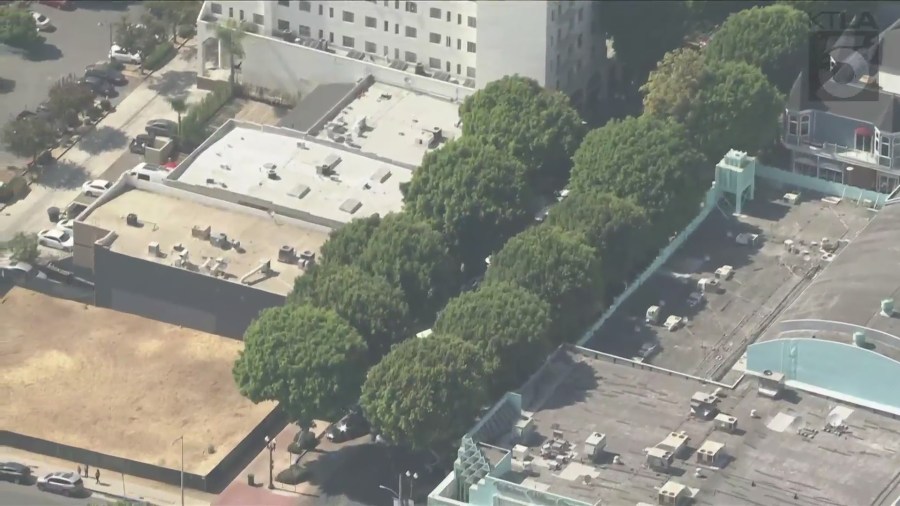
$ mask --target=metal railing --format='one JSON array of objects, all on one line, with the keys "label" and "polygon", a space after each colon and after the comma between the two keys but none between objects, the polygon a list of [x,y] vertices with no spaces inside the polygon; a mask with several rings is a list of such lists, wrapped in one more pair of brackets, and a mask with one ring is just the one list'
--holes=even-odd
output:
[{"label": "metal railing", "polygon": [[818,143],[813,141],[805,140],[795,134],[787,134],[783,136],[783,142],[788,145],[798,147],[809,153],[818,155],[825,154],[839,160],[857,164],[861,163],[872,167],[881,169],[886,168],[894,168],[893,160],[888,157],[879,155],[871,152],[845,146],[834,143]]}]

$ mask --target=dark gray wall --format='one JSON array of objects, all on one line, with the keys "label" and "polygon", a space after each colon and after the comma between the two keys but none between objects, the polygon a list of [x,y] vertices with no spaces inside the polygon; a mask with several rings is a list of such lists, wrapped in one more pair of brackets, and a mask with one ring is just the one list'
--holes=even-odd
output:
[{"label": "dark gray wall", "polygon": [[159,263],[120,254],[101,247],[95,247],[95,302],[97,306],[104,307],[231,338],[242,339],[244,332],[252,320],[264,309],[284,305],[285,297],[280,295]]}]

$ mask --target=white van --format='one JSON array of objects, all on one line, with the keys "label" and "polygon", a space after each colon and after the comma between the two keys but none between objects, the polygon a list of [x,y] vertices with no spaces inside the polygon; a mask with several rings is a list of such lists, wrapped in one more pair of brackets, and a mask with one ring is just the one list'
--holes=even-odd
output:
[{"label": "white van", "polygon": [[127,173],[139,180],[160,183],[167,177],[169,172],[163,167],[159,165],[151,164],[143,162],[137,165]]}]

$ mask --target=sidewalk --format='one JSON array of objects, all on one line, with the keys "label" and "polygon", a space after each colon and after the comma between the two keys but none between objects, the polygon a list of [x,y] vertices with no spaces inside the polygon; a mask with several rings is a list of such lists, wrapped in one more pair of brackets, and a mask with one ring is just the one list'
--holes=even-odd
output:
[{"label": "sidewalk", "polygon": [[[101,498],[138,500],[161,506],[181,505],[181,493],[178,487],[118,473],[101,468],[100,483],[94,479],[95,468],[91,467],[89,471],[90,476],[83,479],[86,488],[92,491],[95,497]],[[38,477],[56,471],[70,471],[75,472],[80,464],[35,454],[9,447],[0,447],[0,461],[14,461],[30,466],[34,475]],[[186,488],[184,505],[189,506],[209,506],[217,496]]]}]

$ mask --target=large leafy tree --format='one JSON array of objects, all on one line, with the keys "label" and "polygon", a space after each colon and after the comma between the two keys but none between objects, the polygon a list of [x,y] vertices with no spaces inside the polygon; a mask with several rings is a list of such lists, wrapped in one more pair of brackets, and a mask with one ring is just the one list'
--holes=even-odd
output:
[{"label": "large leafy tree", "polygon": [[647,82],[641,87],[641,91],[644,95],[644,113],[662,117],[671,116],[681,121],[695,104],[697,91],[709,77],[709,73],[704,53],[691,48],[679,48],[665,54],[656,69],[650,73]]},{"label": "large leafy tree", "polygon": [[0,44],[5,44],[10,46],[27,50],[31,50],[38,46],[44,42],[44,38],[38,33],[36,23],[29,10],[13,5],[7,6],[0,6]]},{"label": "large leafy tree", "polygon": [[622,198],[631,199],[646,209],[653,225],[655,237],[665,237],[681,228],[697,214],[701,197],[709,188],[714,172],[702,154],[695,149],[685,127],[671,119],[660,119],[645,115],[637,118],[631,117],[621,120],[615,120],[589,133],[576,154],[571,183],[572,192],[606,191]]},{"label": "large leafy tree", "polygon": [[503,282],[513,283],[539,296],[550,305],[553,323],[552,338],[555,342],[574,340],[588,319],[599,311],[603,292],[602,280],[600,276],[601,260],[597,257],[593,248],[585,243],[581,235],[550,226],[537,226],[513,237],[497,254],[493,255],[486,276],[486,283]]},{"label": "large leafy tree", "polygon": [[410,333],[409,310],[402,291],[389,283],[384,278],[367,273],[355,266],[327,265],[297,278],[294,289],[288,297],[288,302],[294,304],[308,304],[333,310],[355,328],[367,343],[370,359],[374,363],[389,351],[391,346],[409,337]]},{"label": "large leafy tree", "polygon": [[50,148],[56,140],[56,130],[45,118],[38,116],[32,116],[8,122],[3,128],[2,141],[5,148],[10,152],[18,156],[30,158],[32,164],[36,161],[38,156],[44,151]]},{"label": "large leafy tree", "polygon": [[379,227],[375,230],[360,260],[360,265],[372,273],[380,275],[403,290],[412,317],[417,323],[430,324],[436,313],[454,293],[459,283],[459,268],[450,258],[448,247],[443,237],[426,222],[406,213],[397,213],[386,216]]},{"label": "large leafy tree", "polygon": [[645,210],[630,200],[623,199],[597,189],[587,191],[577,191],[572,193],[552,210],[546,221],[548,226],[554,226],[582,234],[588,244],[594,248],[598,256],[603,259],[602,266],[602,277],[606,289],[607,301],[618,294],[644,262],[656,253],[655,242],[648,240],[650,225],[649,218]]},{"label": "large leafy tree", "polygon": [[571,166],[571,158],[585,133],[581,119],[564,94],[544,89],[534,80],[519,76],[507,76],[490,83],[483,89],[468,97],[459,108],[464,136],[476,136],[500,149],[513,155],[529,169],[533,183],[542,189],[557,189],[564,185]]},{"label": "large leafy tree", "polygon": [[427,155],[410,182],[405,188],[405,210],[434,223],[447,239],[456,256],[467,266],[483,264],[483,259],[526,225],[529,220],[529,207],[533,200],[526,179],[526,167],[510,155],[482,142],[476,137],[463,137]]},{"label": "large leafy tree", "polygon": [[228,56],[230,66],[229,81],[232,85],[235,84],[236,63],[236,59],[243,58],[245,53],[243,45],[243,41],[249,28],[246,22],[229,18],[220,23],[216,27],[216,35],[221,45],[220,47],[225,51]]},{"label": "large leafy tree", "polygon": [[381,223],[381,218],[378,214],[368,217],[355,219],[338,229],[331,232],[329,238],[321,248],[321,264],[340,264],[347,265],[355,263],[362,255],[372,236]]},{"label": "large leafy tree", "polygon": [[536,295],[518,286],[507,283],[493,283],[473,292],[465,293],[450,301],[442,311],[434,327],[435,334],[454,336],[471,343],[482,352],[488,372],[489,391],[494,398],[509,390],[516,388],[532,374],[545,359],[551,343],[550,336],[552,322],[549,305]]},{"label": "large leafy tree", "polygon": [[53,118],[68,125],[72,125],[82,112],[94,104],[94,95],[88,87],[80,83],[73,74],[57,81],[51,88],[49,92],[48,109]]},{"label": "large leafy tree", "polygon": [[755,153],[772,145],[778,134],[779,124],[778,118],[783,106],[783,98],[776,88],[770,83],[758,68],[742,62],[727,62],[711,64],[710,77],[698,90],[694,104],[685,116],[684,122],[697,146],[711,164],[717,163],[730,148]]},{"label": "large leafy tree", "polygon": [[810,30],[810,21],[807,14],[788,5],[779,4],[744,10],[731,15],[716,33],[706,49],[711,61],[738,61],[759,67],[771,82],[783,92],[789,90],[797,75],[808,64],[809,52],[808,45]]},{"label": "large leafy tree", "polygon": [[233,376],[241,393],[255,403],[263,401],[277,401],[285,413],[304,427],[309,427],[314,418],[333,420],[357,400],[367,369],[366,345],[362,338],[349,324],[332,311],[305,305],[289,305],[265,310],[248,328],[244,335],[245,347],[233,366]]},{"label": "large leafy tree", "polygon": [[878,6],[878,2],[871,0],[778,0],[777,4],[787,5],[813,16],[823,13],[842,12],[851,16],[863,13],[874,13]]},{"label": "large leafy tree", "polygon": [[612,39],[617,61],[621,63],[633,82],[637,84],[644,82],[646,76],[655,66],[665,53],[681,45],[686,33],[688,10],[685,1],[671,0],[654,0],[638,2],[618,0],[598,2],[595,13],[598,25]]},{"label": "large leafy tree", "polygon": [[194,25],[202,6],[203,1],[191,0],[151,0],[144,2],[144,5],[164,24],[170,28],[173,41],[177,40],[178,27],[182,25]]},{"label": "large leafy tree", "polygon": [[[763,0],[759,1],[751,0],[687,0],[689,30],[701,32],[707,32],[715,27],[733,13],[760,5],[767,5],[771,3],[771,0]],[[822,3],[818,1],[814,3]]]},{"label": "large leafy tree", "polygon": [[471,426],[487,398],[485,366],[478,349],[471,344],[455,338],[435,334],[425,339],[412,339],[397,346],[377,365],[370,370],[362,390],[361,405],[374,430],[400,446],[418,450],[444,451],[449,449]]}]

